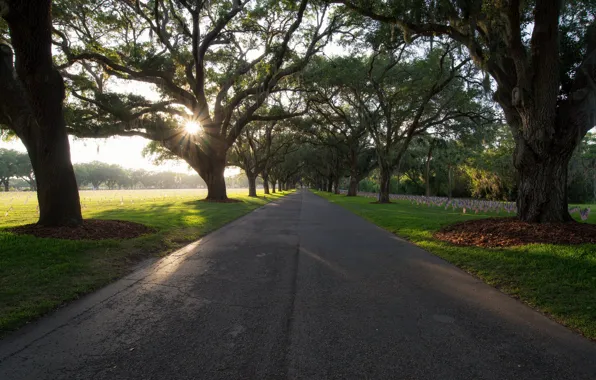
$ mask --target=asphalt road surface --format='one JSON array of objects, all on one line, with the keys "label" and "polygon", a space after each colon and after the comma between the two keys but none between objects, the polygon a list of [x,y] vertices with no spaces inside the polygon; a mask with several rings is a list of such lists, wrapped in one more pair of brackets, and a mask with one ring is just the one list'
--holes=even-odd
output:
[{"label": "asphalt road surface", "polygon": [[202,240],[111,285],[31,325],[0,343],[0,380],[33,379],[321,379],[557,379],[596,379],[596,344],[585,339],[438,258],[386,232],[342,208],[308,192],[299,192],[262,208],[207,236]]}]

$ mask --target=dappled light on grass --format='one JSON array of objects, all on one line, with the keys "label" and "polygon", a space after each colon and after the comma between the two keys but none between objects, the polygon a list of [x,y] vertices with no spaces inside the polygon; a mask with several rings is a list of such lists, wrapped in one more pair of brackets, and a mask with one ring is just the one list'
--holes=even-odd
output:
[{"label": "dappled light on grass", "polygon": [[[433,208],[417,206],[405,201],[397,201],[387,205],[370,204],[370,199],[359,197],[348,197],[320,192],[316,193],[343,207],[439,256],[482,279],[486,282],[540,310],[560,322],[580,332],[591,339],[596,339],[596,256],[596,244],[571,245],[532,244],[514,247],[498,248],[461,247],[434,239],[432,235],[442,227],[458,222],[498,216],[494,213],[466,214],[448,211],[443,208]],[[591,213],[588,223],[596,223],[595,213]],[[596,209],[595,205],[579,205],[582,207]]]}]

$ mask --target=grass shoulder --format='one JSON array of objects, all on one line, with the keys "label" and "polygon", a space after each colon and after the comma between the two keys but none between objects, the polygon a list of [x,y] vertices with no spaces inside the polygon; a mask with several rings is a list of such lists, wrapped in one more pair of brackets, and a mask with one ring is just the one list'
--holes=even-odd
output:
[{"label": "grass shoulder", "polygon": [[84,218],[119,220],[141,223],[153,229],[154,233],[127,240],[67,240],[20,235],[8,232],[8,228],[35,222],[37,218],[35,193],[0,193],[0,336],[5,334],[72,300],[99,288],[127,274],[141,261],[153,257],[161,257],[185,245],[271,201],[280,198],[289,192],[284,192],[268,195],[261,194],[256,198],[245,196],[246,190],[229,192],[231,197],[240,201],[236,203],[214,203],[198,201],[205,195],[196,190],[141,190],[137,191],[82,191],[81,198]]},{"label": "grass shoulder", "polygon": [[[502,248],[486,248],[457,246],[433,238],[434,232],[447,225],[471,219],[499,216],[493,213],[464,214],[460,211],[441,208],[414,205],[406,201],[395,201],[390,204],[371,204],[371,199],[362,197],[349,197],[322,192],[314,192],[329,201],[340,205],[385,229],[408,240],[434,254],[477,276],[487,283],[541,311],[555,320],[581,333],[588,338],[596,340],[596,257],[596,244],[570,245],[534,244]],[[588,223],[596,223],[596,216],[591,215]]]}]

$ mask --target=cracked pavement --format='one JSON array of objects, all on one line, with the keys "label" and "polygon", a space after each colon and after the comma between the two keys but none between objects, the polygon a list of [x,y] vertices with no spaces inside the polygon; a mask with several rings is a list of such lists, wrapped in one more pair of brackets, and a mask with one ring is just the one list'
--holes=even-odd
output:
[{"label": "cracked pavement", "polygon": [[149,263],[125,278],[70,305],[0,341],[0,379],[423,379],[596,379],[596,344],[579,336],[457,268],[305,190],[286,197],[237,220],[193,244],[157,262]]}]

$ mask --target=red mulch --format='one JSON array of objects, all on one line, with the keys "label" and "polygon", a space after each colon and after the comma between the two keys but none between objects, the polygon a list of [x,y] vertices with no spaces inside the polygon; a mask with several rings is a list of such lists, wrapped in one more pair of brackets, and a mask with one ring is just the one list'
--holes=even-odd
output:
[{"label": "red mulch", "polygon": [[25,234],[43,238],[52,238],[72,240],[92,240],[115,239],[129,239],[138,237],[145,234],[155,232],[155,230],[142,224],[127,221],[87,219],[83,221],[82,225],[75,227],[47,227],[35,224],[31,224],[7,229],[9,231],[18,234]]},{"label": "red mulch", "polygon": [[434,234],[437,239],[463,246],[496,247],[503,247],[523,245],[533,243],[559,244],[563,245],[592,243],[596,245],[596,225],[583,223],[573,222],[561,224],[534,224],[521,221],[515,218],[489,218],[487,219],[471,220],[447,226]]}]

